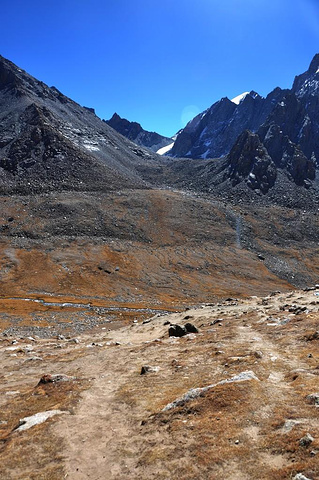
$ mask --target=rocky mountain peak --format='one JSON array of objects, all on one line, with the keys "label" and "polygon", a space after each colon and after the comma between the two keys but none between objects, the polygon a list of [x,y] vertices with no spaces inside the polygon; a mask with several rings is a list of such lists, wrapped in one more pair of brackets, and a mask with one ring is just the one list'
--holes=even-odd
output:
[{"label": "rocky mountain peak", "polygon": [[165,137],[155,132],[151,132],[144,130],[140,124],[136,122],[131,122],[126,119],[121,117],[115,112],[112,117],[108,120],[103,121],[119,133],[138,145],[146,147],[156,152],[160,149],[169,145],[173,142],[171,138]]},{"label": "rocky mountain peak", "polygon": [[308,71],[308,73],[312,74],[314,73],[318,73],[319,67],[319,53],[313,57],[313,58],[310,64]]},{"label": "rocky mountain peak", "polygon": [[309,67],[307,71],[300,75],[296,76],[293,84],[292,91],[299,97],[307,97],[311,95],[317,95],[319,91],[319,54],[316,54],[312,60]]},{"label": "rocky mountain peak", "polygon": [[231,100],[231,101],[237,105],[238,105],[243,102],[246,101],[247,98],[251,100],[251,99],[253,100],[257,98],[261,98],[261,96],[256,92],[252,90],[253,91],[247,92],[245,92],[237,96]]},{"label": "rocky mountain peak", "polygon": [[262,144],[258,135],[253,133],[246,129],[239,137],[228,155],[229,169],[229,175],[232,180],[232,184],[235,185],[245,180],[248,186],[254,190],[258,189],[263,193],[265,193],[273,186],[276,179],[276,168],[271,158],[263,144]]},{"label": "rocky mountain peak", "polygon": [[17,85],[17,77],[15,74],[14,69],[14,65],[10,62],[0,55],[0,89],[3,89],[9,87],[13,87]]},{"label": "rocky mountain peak", "polygon": [[121,116],[116,113],[118,112],[114,112],[114,113],[110,120],[108,121],[111,122],[118,122],[122,120],[122,118],[120,117]]}]

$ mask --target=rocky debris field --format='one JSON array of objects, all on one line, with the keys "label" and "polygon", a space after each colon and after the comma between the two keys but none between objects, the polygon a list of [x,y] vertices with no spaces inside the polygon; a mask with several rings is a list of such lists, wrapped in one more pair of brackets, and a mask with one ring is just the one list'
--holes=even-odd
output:
[{"label": "rocky debris field", "polygon": [[7,479],[161,479],[217,479],[248,480],[319,479],[319,423],[318,418],[319,396],[319,287],[282,293],[277,291],[265,297],[228,298],[218,303],[207,304],[175,313],[160,313],[115,329],[100,326],[76,336],[66,335],[42,338],[34,334],[3,331],[0,338],[1,383],[0,408],[0,478]]}]

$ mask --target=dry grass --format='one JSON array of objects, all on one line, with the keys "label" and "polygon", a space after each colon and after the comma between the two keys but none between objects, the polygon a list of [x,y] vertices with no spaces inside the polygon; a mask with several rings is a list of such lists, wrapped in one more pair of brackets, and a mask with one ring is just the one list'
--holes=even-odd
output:
[{"label": "dry grass", "polygon": [[36,413],[55,409],[60,410],[73,414],[81,392],[88,387],[88,382],[83,379],[37,385],[11,397],[9,401],[1,406],[0,443],[0,454],[1,458],[0,471],[0,479],[42,479],[59,480],[64,477],[62,460],[64,447],[63,439],[50,435],[50,424],[56,420],[48,420],[45,424],[41,424],[21,433],[15,430],[19,425],[19,419],[30,416]]}]

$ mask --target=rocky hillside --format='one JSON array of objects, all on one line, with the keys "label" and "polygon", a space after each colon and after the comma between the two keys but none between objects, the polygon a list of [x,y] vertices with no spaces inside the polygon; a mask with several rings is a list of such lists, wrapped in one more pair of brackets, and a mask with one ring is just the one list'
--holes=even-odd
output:
[{"label": "rocky hillside", "polygon": [[115,129],[116,131],[130,140],[140,146],[146,147],[155,152],[173,143],[172,138],[165,137],[155,132],[151,132],[144,130],[140,124],[136,122],[131,122],[125,119],[120,117],[117,113],[114,113],[111,119],[105,121],[108,125]]},{"label": "rocky hillside", "polygon": [[17,67],[9,61],[0,56],[0,188],[1,192],[16,191],[79,190],[109,190],[126,187],[140,187],[146,185],[137,172],[137,166],[151,162],[153,157],[149,151],[137,147],[116,132],[97,117],[92,109],[82,107],[65,96],[54,87],[50,88]]}]

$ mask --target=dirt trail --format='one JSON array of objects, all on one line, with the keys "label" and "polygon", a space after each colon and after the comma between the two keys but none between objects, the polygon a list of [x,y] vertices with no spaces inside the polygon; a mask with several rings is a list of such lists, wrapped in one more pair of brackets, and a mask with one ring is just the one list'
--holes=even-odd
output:
[{"label": "dirt trail", "polygon": [[[94,355],[89,367],[82,371],[86,375],[94,375],[90,389],[84,393],[76,416],[60,419],[56,427],[56,433],[62,434],[66,443],[65,464],[68,479],[90,478],[99,479],[156,478],[156,468],[146,464],[142,468],[139,461],[143,455],[143,450],[151,452],[161,444],[175,448],[174,439],[161,429],[143,435],[142,421],[147,419],[151,413],[161,411],[156,404],[161,404],[161,399],[154,399],[154,405],[145,410],[145,398],[137,396],[133,383],[138,377],[141,366],[146,363],[159,365],[161,369],[167,369],[167,358],[178,357],[187,344],[200,343],[199,339],[169,339],[163,324],[166,318],[153,319],[150,324],[137,326],[113,333],[113,341],[119,341],[121,345]],[[195,324],[209,330],[207,321],[219,315],[223,320],[220,325],[228,321],[228,325],[219,329],[229,330],[231,340],[219,342],[228,350],[228,364],[238,362],[236,371],[252,368],[260,379],[262,396],[268,400],[267,405],[262,402],[253,406],[259,425],[250,425],[241,431],[252,442],[259,453],[258,463],[263,463],[273,470],[280,470],[293,464],[286,454],[262,451],[265,434],[263,422],[268,422],[281,405],[293,405],[296,392],[288,374],[292,371],[309,372],[309,362],[301,359],[290,350],[283,349],[272,333],[280,328],[271,324],[263,307],[257,305],[258,301],[252,300],[229,306],[199,309],[187,312]],[[240,460],[224,463],[222,468],[216,466],[215,471],[223,474],[225,478],[242,480],[252,478],[247,470],[243,470]],[[282,418],[282,428],[289,429],[302,424],[319,432],[319,420],[304,418],[302,414],[289,424],[289,419]],[[176,467],[189,462],[189,451],[182,447]],[[157,459],[157,478],[170,478],[166,468]],[[254,312],[254,319],[244,326],[247,305]],[[168,318],[173,323],[183,318],[183,314],[175,314]],[[225,371],[214,376],[216,380],[230,375]],[[276,311],[280,302],[276,301],[271,307]],[[153,348],[145,348],[146,342],[151,342]],[[255,353],[253,366],[249,355]],[[211,477],[184,477],[189,478],[215,478],[213,473]],[[124,390],[128,398],[118,394]],[[192,364],[191,353],[186,361]],[[174,394],[170,394],[169,400],[174,400]],[[194,348],[194,357],[198,353]],[[186,383],[184,377],[180,383]],[[129,395],[131,389],[135,394]]]},{"label": "dirt trail", "polygon": [[[317,407],[307,400],[307,396],[319,390],[319,357],[318,340],[308,341],[309,335],[318,329],[318,306],[314,291],[275,295],[264,299],[255,297],[244,300],[231,299],[223,303],[191,309],[181,313],[157,315],[149,321],[110,331],[104,327],[95,335],[81,335],[77,341],[62,339],[55,341],[45,339],[32,342],[32,352],[10,350],[10,342],[2,343],[0,351],[7,374],[3,376],[3,388],[12,391],[11,402],[19,401],[19,392],[31,387],[44,372],[74,375],[84,388],[71,408],[64,404],[71,414],[58,416],[24,434],[31,444],[35,435],[42,439],[47,438],[52,446],[60,447],[60,461],[34,446],[27,469],[21,465],[12,471],[6,470],[1,478],[12,479],[106,479],[141,480],[156,479],[215,480],[222,478],[233,480],[288,480],[300,472],[312,480],[318,480],[319,424]],[[200,397],[167,412],[161,412],[165,406],[191,389],[213,384],[217,386]],[[199,333],[179,338],[168,336],[168,322],[183,324],[190,322],[197,326]],[[231,383],[218,383],[250,370],[260,379]],[[299,441],[308,432],[315,439],[309,447],[300,447]],[[155,371],[140,375],[142,365],[156,366]],[[17,453],[24,454],[24,443],[14,443]],[[11,451],[7,448],[1,455],[9,463]],[[44,468],[35,459],[40,453],[46,463]],[[22,442],[23,435],[13,434],[14,442]],[[58,395],[63,385],[56,384],[53,395]],[[31,356],[42,356],[42,361],[28,361]],[[61,408],[55,399],[50,408]],[[52,467],[52,473],[46,473],[47,464]],[[74,394],[71,383],[68,395]],[[33,464],[34,477],[30,473]]]}]

